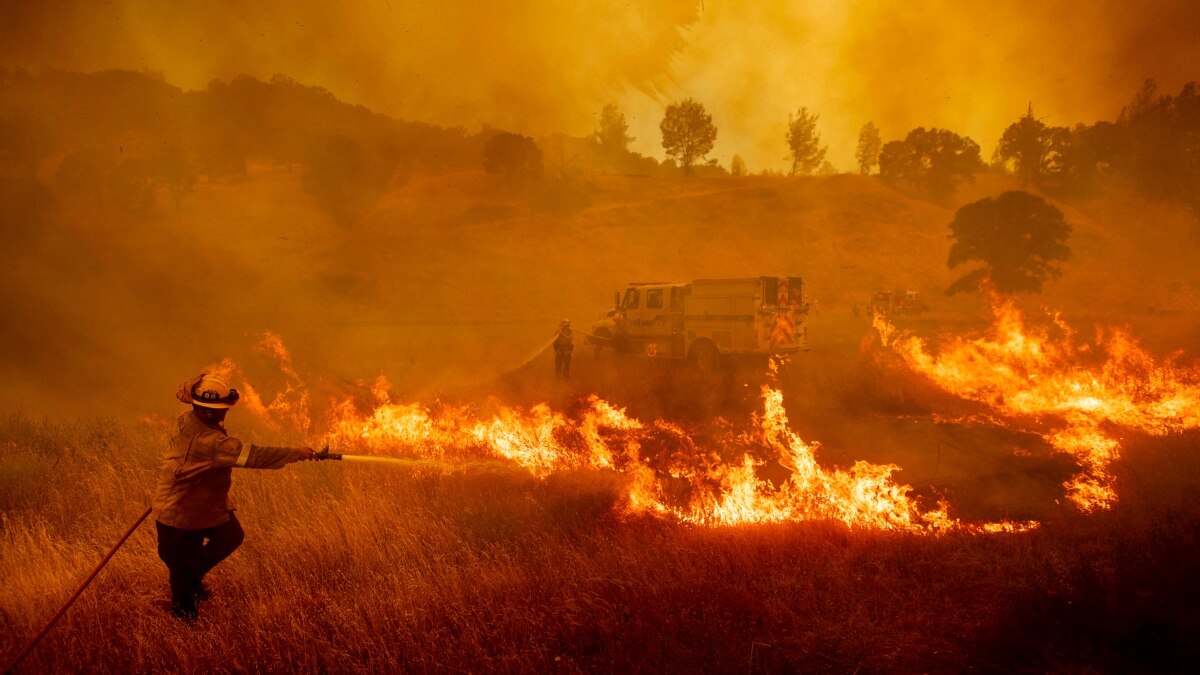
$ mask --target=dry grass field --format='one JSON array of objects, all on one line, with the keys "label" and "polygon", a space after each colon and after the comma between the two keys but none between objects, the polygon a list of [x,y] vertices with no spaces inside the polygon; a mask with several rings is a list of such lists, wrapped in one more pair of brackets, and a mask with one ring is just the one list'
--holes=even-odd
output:
[{"label": "dry grass field", "polygon": [[[233,488],[248,541],[210,577],[214,596],[194,628],[182,626],[165,610],[166,572],[155,555],[152,525],[144,525],[26,663],[21,672],[265,671],[550,672],[889,672],[1186,670],[1197,658],[1200,545],[1200,439],[1195,430],[1156,436],[1123,428],[1114,508],[1085,516],[1065,501],[1062,485],[1079,467],[1027,429],[937,419],[981,410],[880,356],[868,320],[850,311],[878,288],[920,289],[935,309],[906,327],[927,336],[968,333],[983,326],[976,298],[945,298],[946,225],[956,207],[911,199],[867,177],[639,179],[601,176],[552,194],[512,194],[477,172],[401,178],[359,226],[344,231],[318,216],[286,169],[255,167],[244,182],[200,182],[178,210],[129,224],[61,205],[63,227],[20,255],[9,253],[8,322],[22,357],[5,360],[0,397],[8,406],[0,428],[0,655],[16,654],[145,505],[155,479],[177,382],[204,365],[230,355],[267,398],[292,386],[314,393],[314,419],[325,413],[317,393],[355,391],[382,373],[399,401],[569,409],[594,392],[644,421],[666,418],[705,438],[713,425],[751,426],[761,403],[754,387],[725,402],[720,423],[680,402],[669,373],[612,370],[580,351],[571,385],[553,382],[546,354],[518,368],[565,314],[582,326],[606,308],[613,289],[631,280],[800,272],[822,308],[810,327],[812,350],[793,359],[778,377],[793,429],[820,444],[821,464],[896,463],[896,479],[927,504],[945,497],[954,516],[971,523],[1037,520],[1038,529],[1002,534],[884,532],[819,521],[707,528],[626,510],[627,474],[594,470],[563,470],[542,478],[497,457],[409,466],[307,464],[273,472],[239,472]],[[1187,273],[1191,254],[1170,244],[1188,224],[1181,213],[1138,200],[1097,199],[1061,205],[1075,227],[1066,275],[1026,305],[1059,309],[1086,333],[1093,322],[1127,324],[1159,357],[1182,347],[1195,359],[1196,317],[1156,311],[1165,281]],[[320,442],[322,430],[263,426],[242,406],[229,419],[230,432],[263,442]],[[265,330],[282,336],[304,381],[289,379],[254,346]],[[962,203],[1012,186],[1007,179],[985,176],[956,199]],[[178,272],[183,267],[217,273],[222,284]],[[197,331],[197,317],[220,317]]]},{"label": "dry grass field", "polygon": [[[1041,527],[1022,533],[918,535],[853,528],[829,521],[705,528],[623,510],[627,476],[606,471],[562,471],[540,479],[514,463],[488,458],[406,466],[306,463],[275,472],[239,471],[234,490],[248,543],[210,576],[214,596],[195,627],[182,626],[166,610],[166,574],[155,554],[152,526],[143,526],[24,666],[23,672],[135,671],[680,672],[887,672],[1184,670],[1197,656],[1200,542],[1200,434],[1129,435],[1116,471],[1120,502],[1109,511],[1087,516],[1063,502],[1061,483],[1075,467],[1031,435],[932,422],[930,412],[970,408],[916,378],[891,374],[853,341],[862,323],[829,320],[825,336],[779,375],[796,429],[823,442],[820,461],[843,466],[859,459],[896,462],[917,496],[948,498],[956,515],[970,520],[1037,519]],[[55,609],[145,504],[164,442],[161,428],[129,421],[54,421],[10,413],[0,424],[0,505],[4,514],[0,552],[0,651],[12,655]],[[555,407],[595,387],[639,414],[662,412],[658,396],[615,385],[600,365],[582,356],[576,393],[553,387],[540,360],[494,386],[514,402],[547,391]],[[265,434],[243,410],[230,418],[230,429]],[[732,400],[723,413],[736,421],[754,404]]]},{"label": "dry grass field", "polygon": [[[829,522],[710,529],[618,515],[619,477],[580,472],[539,480],[498,460],[442,470],[322,464],[236,475],[236,491],[247,544],[211,576],[214,598],[191,629],[165,612],[166,575],[155,555],[152,528],[143,527],[25,665],[22,672],[244,671],[577,672],[589,671],[718,672],[879,672],[1184,670],[1196,655],[1200,505],[1197,435],[1138,440],[1121,467],[1122,503],[1111,512],[1091,517],[1047,507],[1041,529],[1018,534],[917,536],[853,530]],[[55,609],[144,504],[163,441],[151,431],[123,423],[54,423],[9,415],[0,425],[3,525],[0,565],[1,650],[10,655]]]}]

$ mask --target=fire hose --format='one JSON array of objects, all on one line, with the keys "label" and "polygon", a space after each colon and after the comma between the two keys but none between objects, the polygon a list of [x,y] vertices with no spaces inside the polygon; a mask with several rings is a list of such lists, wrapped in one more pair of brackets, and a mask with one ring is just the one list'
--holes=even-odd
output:
[{"label": "fire hose", "polygon": [[[556,337],[552,339],[540,347],[519,365],[505,372],[506,373],[512,373],[521,370],[530,364],[554,344]],[[599,335],[595,335],[578,329],[572,329],[573,333],[596,340],[612,342],[614,338]]]},{"label": "fire hose", "polygon": [[327,444],[321,451],[314,453],[313,461],[340,461],[352,463],[363,463],[386,464],[410,466],[441,467],[441,463],[428,459],[408,459],[370,455],[361,455],[334,453],[330,451]]},{"label": "fire hose", "polygon": [[133,533],[150,514],[152,510],[149,506],[134,522],[71,596],[63,606],[59,609],[42,630],[31,639],[17,656],[4,670],[5,675],[14,671],[17,666],[25,659],[56,624],[81,595]]}]

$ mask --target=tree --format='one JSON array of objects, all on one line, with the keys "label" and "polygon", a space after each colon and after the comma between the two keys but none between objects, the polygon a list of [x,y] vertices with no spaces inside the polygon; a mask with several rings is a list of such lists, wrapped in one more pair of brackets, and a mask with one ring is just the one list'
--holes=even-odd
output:
[{"label": "tree", "polygon": [[949,295],[972,289],[988,278],[997,290],[1005,293],[1041,291],[1046,279],[1060,277],[1061,271],[1054,263],[1067,260],[1070,254],[1066,241],[1072,230],[1060,210],[1041,198],[1024,191],[1008,191],[995,198],[986,198],[959,208],[950,226],[952,243],[947,265],[951,269],[972,261],[982,262],[983,266],[970,271],[952,283],[945,292]]},{"label": "tree", "polygon": [[605,104],[602,109],[598,129],[593,133],[593,137],[600,146],[603,153],[611,158],[619,157],[628,151],[628,145],[635,139],[628,135],[628,125],[624,115],[615,104]]},{"label": "tree", "polygon": [[861,175],[868,175],[873,167],[879,164],[882,142],[879,130],[872,122],[867,122],[860,131],[856,153],[856,157]]},{"label": "tree", "polygon": [[941,200],[953,193],[960,181],[973,179],[975,173],[983,168],[978,145],[972,139],[958,135],[948,130],[918,128],[911,131],[903,141],[891,141],[882,147],[879,160],[880,176],[889,183],[910,186],[924,192],[934,199]]},{"label": "tree", "polygon": [[734,154],[731,163],[730,173],[734,176],[744,176],[748,174],[746,165],[743,159],[739,154]]},{"label": "tree", "polygon": [[528,179],[540,176],[543,168],[543,157],[541,151],[530,137],[507,132],[500,132],[491,137],[485,145],[483,155],[483,167],[488,173],[501,174],[503,182],[523,182]]},{"label": "tree", "polygon": [[794,116],[789,116],[789,123],[786,138],[792,162],[791,169],[791,175],[795,175],[798,171],[804,175],[809,175],[820,166],[826,155],[827,148],[820,145],[820,137],[816,130],[816,124],[819,118],[818,114],[808,112],[806,107],[801,107]]},{"label": "tree", "polygon": [[1004,161],[1015,160],[1017,173],[1021,178],[1023,187],[1040,182],[1047,169],[1046,165],[1050,149],[1051,131],[1045,124],[1033,116],[1032,105],[1030,103],[1026,115],[1006,128],[998,144],[996,152],[998,157]]},{"label": "tree", "polygon": [[711,151],[717,135],[717,128],[713,125],[711,115],[707,114],[702,104],[688,98],[681,102],[669,104],[659,128],[662,134],[662,146],[669,157],[678,160],[678,164],[683,167],[685,175],[691,175],[693,165],[700,161]]},{"label": "tree", "polygon": [[183,199],[186,195],[191,193],[197,178],[193,164],[181,146],[176,143],[165,144],[148,158],[149,169],[154,173],[157,183],[165,188],[173,206],[177,211],[180,207]]},{"label": "tree", "polygon": [[[1190,206],[1200,217],[1200,133],[1200,91],[1195,82],[1186,83],[1177,96],[1159,95],[1154,80],[1147,80],[1129,106],[1123,109],[1116,124],[1119,136],[1116,156],[1121,170],[1134,179],[1141,191],[1150,197],[1176,201]],[[1200,238],[1200,226],[1195,233]]]}]

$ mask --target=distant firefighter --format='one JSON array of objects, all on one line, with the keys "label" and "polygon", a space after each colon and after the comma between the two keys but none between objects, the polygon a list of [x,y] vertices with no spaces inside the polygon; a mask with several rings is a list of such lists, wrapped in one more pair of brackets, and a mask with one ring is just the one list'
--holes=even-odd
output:
[{"label": "distant firefighter", "polygon": [[553,343],[555,355],[555,377],[566,379],[570,377],[570,366],[572,354],[574,347],[574,337],[569,318],[562,320],[560,324]]},{"label": "distant firefighter", "polygon": [[226,433],[223,423],[229,408],[239,400],[238,392],[223,379],[214,375],[202,374],[182,384],[176,396],[181,402],[192,406],[190,410],[180,415],[166,454],[153,503],[158,537],[158,554],[169,570],[173,615],[188,622],[198,616],[197,601],[206,601],[210,595],[203,581],[206,574],[236,550],[243,541],[244,532],[234,513],[235,507],[229,496],[232,468],[278,469],[291,462],[313,459],[312,448],[272,447],[248,445]]}]

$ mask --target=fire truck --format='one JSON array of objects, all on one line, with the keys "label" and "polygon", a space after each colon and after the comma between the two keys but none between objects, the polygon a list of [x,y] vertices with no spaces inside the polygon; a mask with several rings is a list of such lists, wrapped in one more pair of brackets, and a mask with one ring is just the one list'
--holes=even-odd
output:
[{"label": "fire truck", "polygon": [[872,312],[885,315],[920,314],[929,310],[928,304],[926,305],[917,291],[904,290],[902,291],[877,291],[871,297],[869,307]]},{"label": "fire truck", "polygon": [[741,359],[762,361],[768,356],[793,353],[807,348],[807,316],[809,305],[803,298],[803,284],[800,277],[763,276],[750,278],[704,279],[684,283],[652,282],[631,283],[614,294],[614,307],[593,325],[589,342],[594,345],[598,354],[611,350],[616,354],[639,355],[653,359],[690,361],[707,370]]}]

